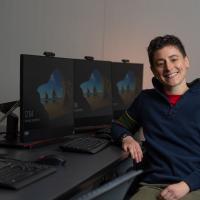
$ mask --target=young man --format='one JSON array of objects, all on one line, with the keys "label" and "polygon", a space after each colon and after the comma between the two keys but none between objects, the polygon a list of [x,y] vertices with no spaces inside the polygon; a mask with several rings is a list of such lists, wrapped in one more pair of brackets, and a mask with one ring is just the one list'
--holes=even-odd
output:
[{"label": "young man", "polygon": [[143,157],[143,153],[139,143],[131,136],[142,126],[145,139],[145,150],[146,148],[145,158],[147,167],[141,179],[141,186],[138,191],[130,200],[153,200],[157,199],[170,200],[176,200],[180,199],[189,200],[200,200],[200,106],[200,80],[196,80],[189,84],[186,83],[186,74],[190,64],[183,45],[179,39],[172,35],[158,36],[149,43],[148,52],[150,66],[154,76],[152,80],[155,89],[143,90],[138,96],[128,110],[123,114],[119,120],[113,122],[113,138],[121,143],[124,150],[130,153],[131,157],[138,163],[142,161]]}]

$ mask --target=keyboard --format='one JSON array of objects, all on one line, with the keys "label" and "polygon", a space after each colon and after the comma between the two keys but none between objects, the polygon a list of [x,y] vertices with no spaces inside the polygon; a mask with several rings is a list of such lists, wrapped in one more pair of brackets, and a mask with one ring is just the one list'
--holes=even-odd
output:
[{"label": "keyboard", "polygon": [[76,137],[69,141],[61,145],[60,146],[61,150],[64,151],[68,151],[84,153],[89,153],[94,154],[102,150],[110,144],[110,141],[105,139],[100,138],[96,138],[92,136],[88,136],[84,137]]},{"label": "keyboard", "polygon": [[98,134],[111,134],[112,130],[111,127],[104,127],[106,128],[101,128],[96,131],[95,133]]},{"label": "keyboard", "polygon": [[55,172],[56,172],[56,169],[51,166],[43,165],[28,161],[21,161],[8,158],[0,158],[0,187],[10,189],[19,189],[28,185],[42,178]]}]

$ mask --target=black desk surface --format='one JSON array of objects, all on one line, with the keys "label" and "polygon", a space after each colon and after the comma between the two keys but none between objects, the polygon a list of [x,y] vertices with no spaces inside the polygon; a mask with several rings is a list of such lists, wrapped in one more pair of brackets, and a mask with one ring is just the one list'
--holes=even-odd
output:
[{"label": "black desk surface", "polygon": [[97,178],[104,175],[115,166],[117,166],[120,162],[128,157],[127,153],[123,152],[119,148],[115,146],[111,146],[98,153],[93,155],[87,154],[74,153],[64,152],[59,151],[58,145],[49,145],[45,147],[41,147],[33,149],[20,149],[4,148],[0,147],[0,154],[6,154],[10,157],[23,160],[34,160],[41,155],[48,154],[60,154],[66,158],[66,165],[57,167],[57,172],[42,179],[36,182],[17,191],[13,190],[4,189],[0,189],[0,199],[5,200],[42,200],[63,199],[67,200],[71,196],[76,193],[89,184]]}]

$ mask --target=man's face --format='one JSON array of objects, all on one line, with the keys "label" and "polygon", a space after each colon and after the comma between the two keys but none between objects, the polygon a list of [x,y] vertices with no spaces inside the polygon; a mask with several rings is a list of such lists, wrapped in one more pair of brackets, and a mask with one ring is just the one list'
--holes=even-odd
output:
[{"label": "man's face", "polygon": [[186,79],[186,74],[187,70],[189,67],[189,62],[187,57],[188,56],[184,57],[183,56],[179,50],[179,49],[174,46],[170,45],[170,46],[163,47],[162,49],[156,51],[154,55],[154,66],[151,66],[151,69],[155,77],[168,89],[173,88],[185,86],[186,82],[185,77]]}]

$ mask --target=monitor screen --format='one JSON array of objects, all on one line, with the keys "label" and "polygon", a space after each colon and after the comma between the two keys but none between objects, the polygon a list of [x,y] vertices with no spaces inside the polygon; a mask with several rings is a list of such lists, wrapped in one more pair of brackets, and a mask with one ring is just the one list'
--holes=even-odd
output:
[{"label": "monitor screen", "polygon": [[112,74],[112,82],[113,102],[112,101],[113,109],[113,118],[115,119],[119,118],[124,111],[126,109],[130,106],[134,99],[139,93],[142,89],[143,75],[143,64],[124,63],[112,62],[112,68],[111,66]]},{"label": "monitor screen", "polygon": [[20,128],[20,134],[22,142],[30,142],[47,139],[53,138],[57,138],[65,136],[72,133],[73,125],[73,60],[64,58],[48,57],[43,56],[27,55],[22,54],[20,58]]},{"label": "monitor screen", "polygon": [[75,127],[78,128],[93,128],[111,123],[112,117],[112,105],[111,82],[111,69],[110,62],[105,61],[83,60],[75,60],[74,63],[74,109]]}]

